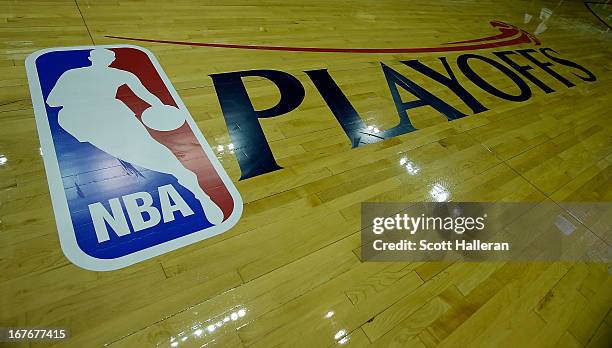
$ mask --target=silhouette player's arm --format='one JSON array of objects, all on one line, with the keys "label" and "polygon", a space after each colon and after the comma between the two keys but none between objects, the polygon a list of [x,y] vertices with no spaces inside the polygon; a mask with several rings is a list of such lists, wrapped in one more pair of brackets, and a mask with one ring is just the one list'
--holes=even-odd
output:
[{"label": "silhouette player's arm", "polygon": [[64,106],[64,98],[66,95],[66,86],[67,74],[70,72],[65,72],[57,81],[55,85],[49,94],[46,101],[49,106],[54,107]]},{"label": "silhouette player's arm", "polygon": [[159,98],[147,90],[146,88],[136,76],[130,73],[127,73],[126,84],[132,91],[137,96],[152,106],[159,106],[164,105],[159,99]]}]

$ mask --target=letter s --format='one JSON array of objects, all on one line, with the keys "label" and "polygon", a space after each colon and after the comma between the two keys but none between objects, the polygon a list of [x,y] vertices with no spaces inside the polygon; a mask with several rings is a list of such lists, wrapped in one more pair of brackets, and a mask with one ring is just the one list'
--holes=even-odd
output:
[{"label": "letter s", "polygon": [[551,60],[557,63],[577,69],[587,74],[587,77],[582,76],[575,73],[571,73],[583,80],[592,82],[597,80],[596,76],[590,71],[584,67],[574,62],[554,56],[546,52],[551,51],[558,54],[559,53],[551,48],[543,48],[539,50],[541,53]]}]

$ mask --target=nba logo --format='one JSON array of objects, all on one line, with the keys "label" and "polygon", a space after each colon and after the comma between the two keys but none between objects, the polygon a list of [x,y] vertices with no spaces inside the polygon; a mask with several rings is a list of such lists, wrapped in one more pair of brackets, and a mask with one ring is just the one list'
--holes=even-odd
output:
[{"label": "nba logo", "polygon": [[225,232],[237,224],[242,212],[242,199],[152,53],[140,47],[128,45],[114,45],[47,49],[33,53],[25,61],[37,126],[62,250],[73,263],[85,269],[100,271],[119,269]]}]

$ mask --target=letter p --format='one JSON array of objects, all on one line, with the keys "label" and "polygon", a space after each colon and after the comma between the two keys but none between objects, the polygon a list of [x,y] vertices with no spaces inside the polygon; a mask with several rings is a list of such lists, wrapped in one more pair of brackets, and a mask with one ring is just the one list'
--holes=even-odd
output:
[{"label": "letter p", "polygon": [[[276,162],[270,148],[258,119],[272,117],[288,113],[300,105],[304,98],[305,92],[301,83],[293,76],[285,72],[274,70],[251,70],[210,75],[213,81],[231,140],[235,149],[235,154],[241,170],[241,180],[274,171],[282,168]],[[278,87],[281,97],[278,104],[268,109],[255,111],[242,80],[242,77],[262,77],[271,81]]]}]

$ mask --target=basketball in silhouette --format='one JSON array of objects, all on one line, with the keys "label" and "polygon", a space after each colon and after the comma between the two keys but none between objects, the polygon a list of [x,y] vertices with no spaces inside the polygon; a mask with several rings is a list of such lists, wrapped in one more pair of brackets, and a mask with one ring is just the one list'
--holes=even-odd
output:
[{"label": "basketball in silhouette", "polygon": [[172,106],[164,105],[162,106],[151,106],[142,113],[142,122],[148,127],[160,131],[169,131],[174,130],[182,126],[186,120],[185,115],[181,110]]}]

